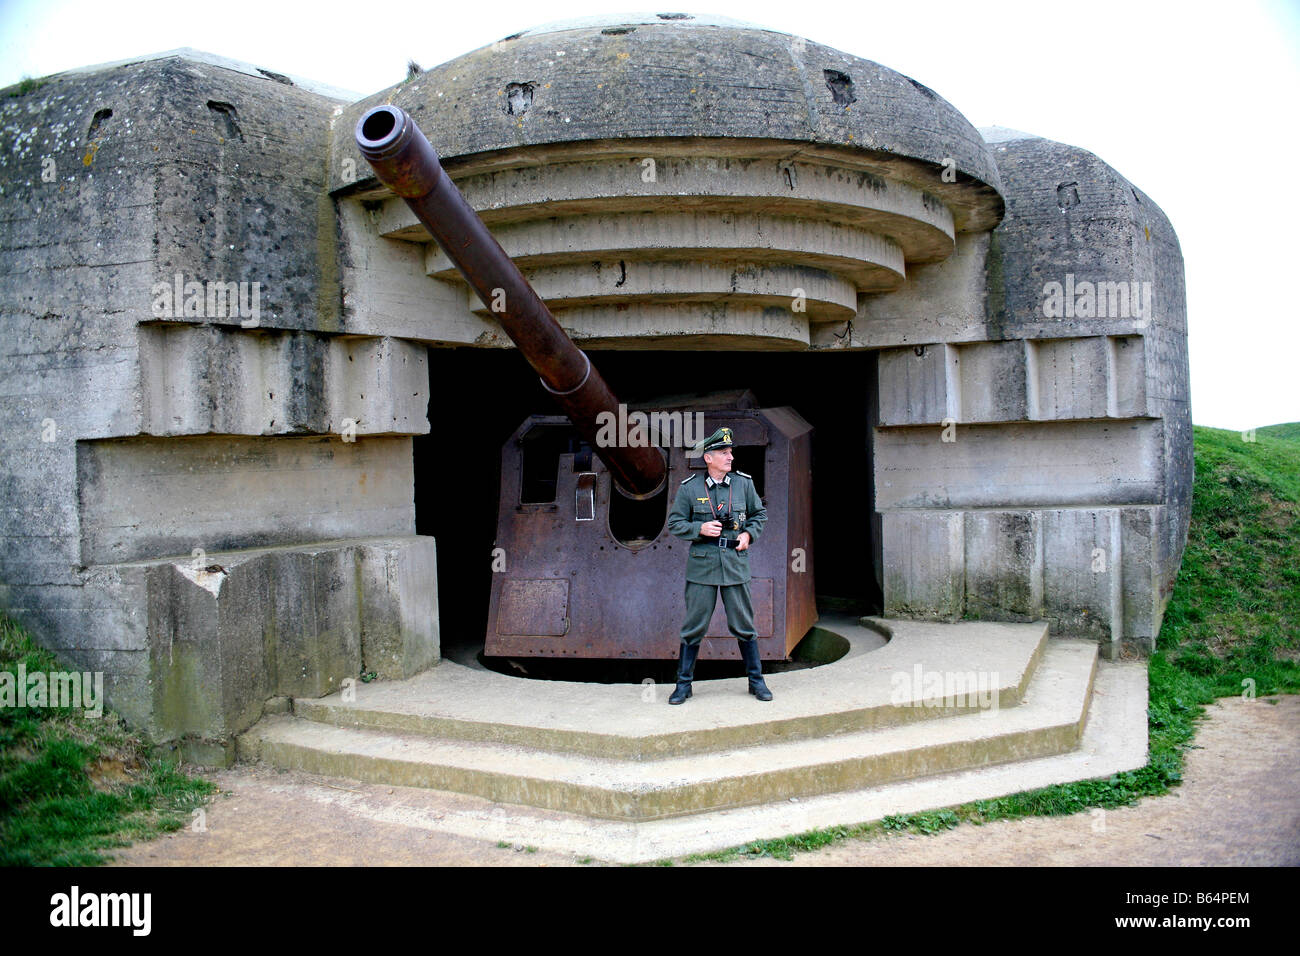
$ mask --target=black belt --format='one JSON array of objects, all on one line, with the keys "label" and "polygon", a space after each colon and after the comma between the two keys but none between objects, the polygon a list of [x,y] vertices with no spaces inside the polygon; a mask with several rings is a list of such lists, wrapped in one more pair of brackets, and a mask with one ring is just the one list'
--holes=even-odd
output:
[{"label": "black belt", "polygon": [[729,539],[724,536],[720,536],[718,540],[718,547],[724,549],[734,549],[738,548],[739,544],[738,538],[734,539]]}]

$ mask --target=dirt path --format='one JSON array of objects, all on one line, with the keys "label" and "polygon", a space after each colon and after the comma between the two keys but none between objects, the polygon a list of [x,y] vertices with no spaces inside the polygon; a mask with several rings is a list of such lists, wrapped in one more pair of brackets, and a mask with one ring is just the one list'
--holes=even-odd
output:
[{"label": "dirt path", "polygon": [[[933,836],[899,835],[844,843],[784,861],[762,859],[737,861],[731,866],[1050,865],[1300,865],[1300,695],[1256,700],[1225,699],[1210,706],[1186,761],[1184,784],[1164,797],[1144,799],[1136,807],[1057,818],[1034,818],[959,828]],[[240,766],[213,776],[224,792],[206,809],[203,833],[189,829],[118,852],[121,865],[574,865],[577,856],[492,843],[369,818],[347,808],[348,800],[332,801],[329,794],[363,795],[367,804],[392,807],[394,820],[408,806],[435,813],[444,796],[430,791],[385,787]]]}]

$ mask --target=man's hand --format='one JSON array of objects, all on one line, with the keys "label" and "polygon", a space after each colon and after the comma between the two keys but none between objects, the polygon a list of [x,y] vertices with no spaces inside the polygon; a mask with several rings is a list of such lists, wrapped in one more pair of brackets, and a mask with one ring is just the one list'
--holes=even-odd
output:
[{"label": "man's hand", "polygon": [[701,534],[706,537],[717,537],[721,535],[722,530],[722,526],[721,522],[717,520],[705,522],[701,525]]},{"label": "man's hand", "polygon": [[743,551],[748,549],[752,540],[750,534],[747,532],[742,532],[738,537],[738,541],[736,549],[738,551]]}]

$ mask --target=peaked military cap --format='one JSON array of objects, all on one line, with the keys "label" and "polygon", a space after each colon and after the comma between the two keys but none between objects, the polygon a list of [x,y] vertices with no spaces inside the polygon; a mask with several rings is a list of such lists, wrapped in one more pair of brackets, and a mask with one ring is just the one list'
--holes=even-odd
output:
[{"label": "peaked military cap", "polygon": [[710,436],[704,439],[700,450],[702,453],[725,447],[732,447],[734,443],[731,429],[726,427],[721,427]]}]

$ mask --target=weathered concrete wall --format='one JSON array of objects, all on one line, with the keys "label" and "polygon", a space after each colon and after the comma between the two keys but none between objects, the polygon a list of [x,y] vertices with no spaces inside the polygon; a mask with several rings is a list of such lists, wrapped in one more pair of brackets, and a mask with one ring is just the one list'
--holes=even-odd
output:
[{"label": "weathered concrete wall", "polygon": [[[195,735],[221,741],[259,717],[267,697],[324,692],[366,664],[390,676],[425,666],[438,655],[437,617],[419,606],[434,590],[432,544],[414,536],[410,436],[428,431],[424,349],[385,337],[341,338],[336,218],[325,188],[329,125],[336,101],[259,71],[200,55],[175,55],[50,77],[33,90],[0,99],[0,325],[0,458],[0,602],[74,667],[104,671],[109,703],[164,741]],[[194,548],[227,569],[212,593],[189,579]],[[226,554],[225,550],[303,544],[298,550]],[[280,673],[268,679],[266,657],[278,654]],[[386,540],[378,552],[346,541]],[[351,616],[333,616],[326,605],[352,608]]]},{"label": "weathered concrete wall", "polygon": [[942,617],[1047,618],[1058,633],[1079,633],[1100,639],[1109,654],[1151,651],[1185,543],[1191,479],[1191,447],[1183,276],[1176,236],[1158,208],[1095,156],[1072,147],[1005,131],[989,131],[1007,195],[1007,217],[981,246],[987,260],[982,276],[955,258],[914,275],[900,293],[865,301],[854,336],[865,344],[906,332],[915,345],[880,352],[880,408],[876,444],[876,500],[883,517],[882,543],[887,612]]},{"label": "weathered concrete wall", "polygon": [[[1135,392],[1130,412],[1161,418],[1165,424],[1165,496],[1169,514],[1159,536],[1161,607],[1167,601],[1187,536],[1192,482],[1192,447],[1184,269],[1177,237],[1166,216],[1147,195],[1086,149],[1001,130],[990,143],[1008,184],[1008,218],[994,234],[995,247],[990,270],[1000,276],[1001,299],[990,299],[990,322],[1009,336],[1031,338],[1136,332],[1141,338],[1125,337],[1142,349],[1126,358],[1132,364],[1131,387]],[[1105,316],[1048,319],[1043,316],[1043,285],[1052,281],[1064,283],[1067,275],[1097,283],[1151,283],[1151,314],[1128,318]]]}]

